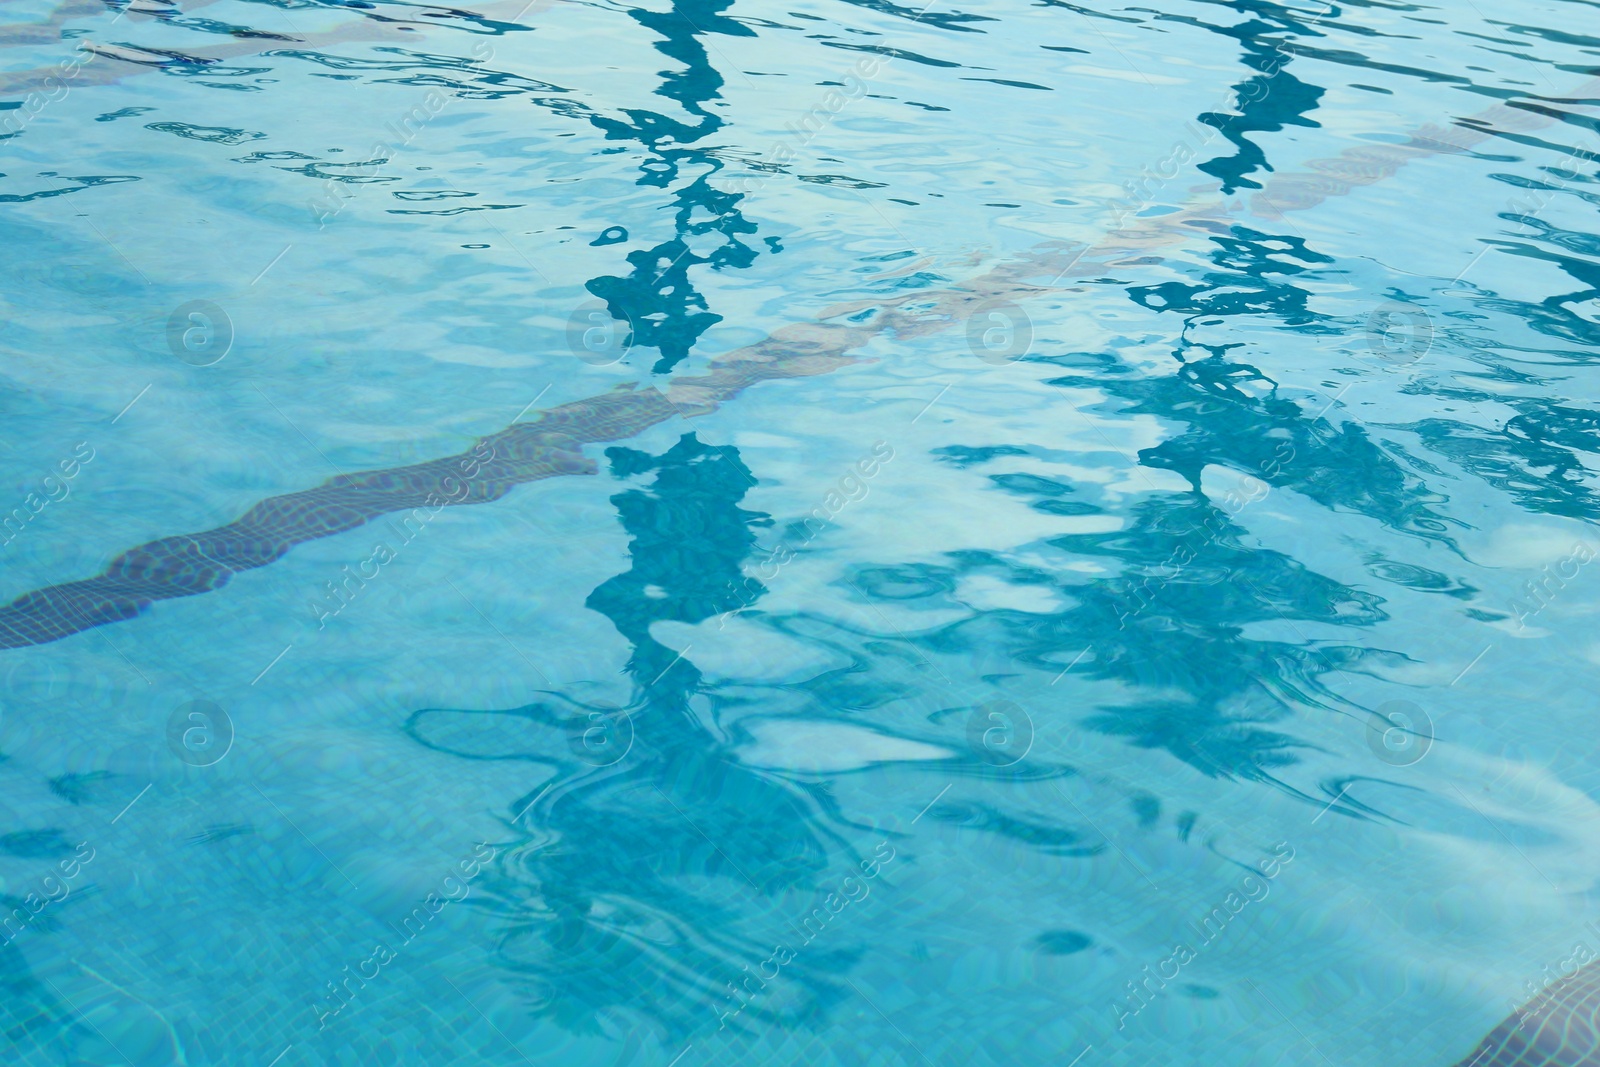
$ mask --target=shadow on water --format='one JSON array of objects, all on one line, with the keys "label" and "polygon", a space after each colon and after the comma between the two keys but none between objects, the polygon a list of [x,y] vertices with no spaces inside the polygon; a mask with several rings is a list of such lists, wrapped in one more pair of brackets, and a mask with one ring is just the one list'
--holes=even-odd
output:
[{"label": "shadow on water", "polygon": [[[740,570],[768,516],[738,507],[754,480],[735,449],[706,446],[690,433],[660,457],[621,447],[606,451],[616,477],[653,479],[612,498],[630,536],[632,567],[594,589],[586,604],[608,617],[633,646],[625,671],[633,680],[634,697],[626,709],[591,707],[553,693],[526,707],[506,712],[426,710],[413,714],[407,728],[424,745],[471,758],[509,758],[495,739],[530,723],[543,727],[544,751],[526,757],[554,768],[556,778],[510,806],[521,837],[484,881],[488,908],[505,924],[499,957],[539,1012],[578,1034],[601,1032],[607,1015],[643,1015],[674,1037],[718,1028],[720,1017],[741,1004],[735,983],[773,951],[751,897],[774,906],[786,896],[804,895],[844,844],[837,831],[846,827],[826,791],[748,769],[734,760],[729,746],[693,701],[703,684],[694,663],[655,640],[648,630],[655,621],[698,623],[759,598],[766,590]],[[790,969],[785,995],[743,1008],[741,1026],[759,1022],[802,1026],[843,994],[835,974],[853,959],[849,951],[809,952],[803,966]],[[502,726],[477,729],[484,742],[469,752],[443,741],[465,716],[500,720]],[[570,738],[575,759],[556,755],[562,735]]]},{"label": "shadow on water", "polygon": [[1221,181],[1221,194],[1230,195],[1240,189],[1260,189],[1262,184],[1247,177],[1255,171],[1272,171],[1263,150],[1248,134],[1281,132],[1287,126],[1315,127],[1321,124],[1305,116],[1317,107],[1324,90],[1301,81],[1285,70],[1290,60],[1276,42],[1270,44],[1260,36],[1267,31],[1295,28],[1292,22],[1288,27],[1253,20],[1224,32],[1239,39],[1245,50],[1240,62],[1257,73],[1233,87],[1240,112],[1236,115],[1208,111],[1199,116],[1199,121],[1218,130],[1236,149],[1234,156],[1214,158],[1197,164],[1197,169]]},{"label": "shadow on water", "polygon": [[[596,115],[590,119],[610,140],[633,141],[649,149],[650,157],[640,164],[639,185],[667,189],[679,181],[683,168],[697,168],[700,172],[672,193],[675,233],[665,241],[626,254],[632,272],[626,276],[601,276],[586,283],[589,291],[606,302],[611,316],[632,326],[631,344],[655,348],[661,353],[652,370],[666,374],[686,358],[702,333],[721,320],[689,278],[691,267],[708,266],[715,270],[749,267],[758,253],[738,236],[755,234],[757,227],[738,210],[745,194],[718,190],[709,181],[725,165],[713,153],[695,145],[724,127],[724,121],[704,107],[719,98],[723,77],[710,62],[700,38],[710,33],[753,38],[755,31],[723,14],[732,0],[676,0],[668,12],[631,9],[628,15],[661,38],[655,49],[686,68],[662,73],[663,83],[656,93],[680,105],[690,122],[643,108],[624,108],[625,119]],[[600,244],[627,240],[625,229],[614,226],[593,243]],[[709,235],[721,235],[721,243],[701,253]]]}]

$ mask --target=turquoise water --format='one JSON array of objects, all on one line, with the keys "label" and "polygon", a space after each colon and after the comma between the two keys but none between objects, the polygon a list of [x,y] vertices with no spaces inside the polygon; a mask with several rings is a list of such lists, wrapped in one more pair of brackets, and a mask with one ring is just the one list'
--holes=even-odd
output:
[{"label": "turquoise water", "polygon": [[0,10],[1,607],[0,612],[0,1043],[15,1064],[1077,1065],[1454,1065],[1527,999],[1600,953],[1596,739],[1600,297],[1600,47],[1594,2],[999,4],[959,9],[888,1],[406,4],[385,0],[13,0]]}]

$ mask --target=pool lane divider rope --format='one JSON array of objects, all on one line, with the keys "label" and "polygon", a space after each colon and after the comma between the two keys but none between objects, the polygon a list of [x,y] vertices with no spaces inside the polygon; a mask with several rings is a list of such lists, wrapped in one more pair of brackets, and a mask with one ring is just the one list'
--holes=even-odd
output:
[{"label": "pool lane divider rope", "polygon": [[[824,374],[858,361],[847,353],[884,331],[906,339],[947,329],[994,300],[1045,295],[1057,288],[1030,279],[1098,276],[1121,258],[1188,241],[1229,226],[1227,205],[1219,201],[1117,230],[1091,247],[1051,240],[951,289],[912,291],[889,303],[859,302],[825,310],[815,322],[794,324],[718,359],[705,374],[673,378],[666,391],[631,384],[553,408],[480,439],[462,453],[417,464],[337,476],[314,488],[267,498],[224,527],[143,543],[114,558],[100,575],[30,591],[0,609],[0,648],[17,648],[57,641],[90,628],[133,619],[154,601],[197,595],[219,589],[236,573],[269,565],[300,544],[356,529],[374,519],[420,508],[476,504],[497,500],[517,485],[550,477],[596,473],[596,464],[581,453],[584,445],[623,441],[675,417],[705,415],[758,382]],[[1463,152],[1498,133],[1527,131],[1557,121],[1547,114],[1501,104],[1447,127],[1424,126],[1402,144],[1353,146],[1334,159],[1309,161],[1307,171],[1277,173],[1251,200],[1252,213],[1275,219],[1288,210],[1303,210],[1393,175],[1408,162],[1425,156]],[[1598,76],[1568,95],[1579,100],[1600,91]],[[880,309],[863,322],[837,320],[869,306]]]}]

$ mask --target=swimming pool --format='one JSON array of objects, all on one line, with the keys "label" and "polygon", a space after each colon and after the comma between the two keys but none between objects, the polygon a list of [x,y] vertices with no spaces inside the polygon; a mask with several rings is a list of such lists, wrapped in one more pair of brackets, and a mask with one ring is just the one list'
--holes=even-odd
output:
[{"label": "swimming pool", "polygon": [[1600,49],[1592,3],[1005,3],[959,8],[878,0],[404,3],[386,0],[13,0],[0,15],[0,351],[5,355],[0,618],[0,943],[7,1064],[954,1065],[1576,1064],[1593,1062],[1600,975],[1595,707],[1600,315]]}]

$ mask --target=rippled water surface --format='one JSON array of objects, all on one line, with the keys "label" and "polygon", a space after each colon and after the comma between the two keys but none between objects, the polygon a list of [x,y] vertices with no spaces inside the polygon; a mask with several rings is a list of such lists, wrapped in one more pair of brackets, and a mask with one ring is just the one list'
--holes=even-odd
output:
[{"label": "rippled water surface", "polygon": [[899,2],[892,0],[461,0],[11,0],[0,8],[0,357],[0,1037],[5,1063],[36,1065],[930,1065],[1486,1066],[1596,1063],[1592,1032],[1558,1023],[1600,1005],[1600,783],[1596,771],[1600,556],[1600,6],[1590,0]]}]

